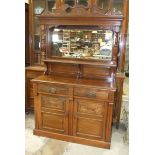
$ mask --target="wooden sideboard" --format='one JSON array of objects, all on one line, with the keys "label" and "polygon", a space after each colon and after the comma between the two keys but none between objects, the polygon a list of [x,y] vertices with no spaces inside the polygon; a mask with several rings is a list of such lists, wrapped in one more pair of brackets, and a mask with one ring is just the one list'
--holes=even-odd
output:
[{"label": "wooden sideboard", "polygon": [[44,75],[37,78],[33,79],[34,94],[35,114],[35,123],[36,121],[34,132],[35,135],[44,136],[74,142],[105,148],[110,148],[111,134],[112,114],[114,102],[114,96],[116,89],[115,82],[109,79],[101,80],[92,80],[69,78],[57,76],[52,76]]},{"label": "wooden sideboard", "polygon": [[[30,43],[31,41],[30,53],[32,59],[31,64],[38,64],[46,66],[46,70],[34,69],[26,69],[26,77],[27,107],[33,107],[33,94],[34,96],[35,128],[34,133],[35,135],[48,137],[95,146],[103,148],[110,148],[111,140],[111,132],[112,122],[115,122],[118,129],[119,124],[121,105],[121,99],[123,91],[123,85],[124,77],[122,72],[124,67],[124,55],[126,39],[125,34],[128,20],[126,16],[127,12],[127,6],[128,0],[124,0],[124,15],[121,9],[122,7],[115,8],[114,1],[108,0],[105,8],[100,8],[97,0],[88,1],[87,5],[76,3],[72,6],[67,1],[67,4],[60,0],[56,0],[53,5],[57,7],[49,9],[50,4],[48,0],[41,3],[30,3],[31,12],[30,15],[33,15],[30,28]],[[37,21],[35,29],[33,21]],[[33,83],[33,89],[31,86],[30,78]]]}]

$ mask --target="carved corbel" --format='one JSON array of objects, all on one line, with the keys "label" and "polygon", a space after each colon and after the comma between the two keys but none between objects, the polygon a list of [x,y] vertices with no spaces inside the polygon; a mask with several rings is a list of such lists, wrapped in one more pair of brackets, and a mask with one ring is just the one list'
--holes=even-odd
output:
[{"label": "carved corbel", "polygon": [[114,60],[112,61],[117,61],[118,47],[119,40],[118,39],[118,32],[115,32],[114,30],[113,38],[113,42],[114,40],[113,45],[113,54],[112,52],[113,56],[112,59]]}]

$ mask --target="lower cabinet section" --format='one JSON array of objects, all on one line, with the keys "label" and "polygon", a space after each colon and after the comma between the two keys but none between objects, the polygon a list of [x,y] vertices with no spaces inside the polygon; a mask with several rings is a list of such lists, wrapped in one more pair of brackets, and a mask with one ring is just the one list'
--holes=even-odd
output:
[{"label": "lower cabinet section", "polygon": [[[42,83],[34,83],[34,88],[35,110],[35,125],[34,134],[42,136],[50,137],[67,141],[75,142],[104,148],[110,148],[111,131],[113,103],[114,99],[114,91],[106,90],[102,90],[103,94],[108,93],[108,97],[104,100],[102,99],[86,97],[82,97],[81,93],[77,93],[77,87],[75,92],[74,90],[74,86],[67,85],[65,86],[61,84],[57,85],[58,90],[63,90],[64,88],[66,92],[57,91],[53,92],[44,91],[40,91],[40,86],[42,86]],[[51,84],[44,85],[44,90],[48,90],[48,88],[53,89]],[[91,87],[87,89],[91,92]],[[95,93],[93,87],[93,91],[95,95]],[[54,84],[54,88],[56,88]],[[81,85],[81,89],[83,88]],[[85,89],[86,91],[86,86]]]}]

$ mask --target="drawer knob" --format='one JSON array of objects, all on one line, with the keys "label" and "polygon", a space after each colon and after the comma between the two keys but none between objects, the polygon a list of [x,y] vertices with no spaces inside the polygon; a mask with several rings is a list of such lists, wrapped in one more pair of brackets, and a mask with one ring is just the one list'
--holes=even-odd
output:
[{"label": "drawer knob", "polygon": [[87,95],[87,97],[96,97],[96,93],[94,92],[88,92]]},{"label": "drawer knob", "polygon": [[49,93],[56,93],[56,88],[50,88],[49,91]]}]

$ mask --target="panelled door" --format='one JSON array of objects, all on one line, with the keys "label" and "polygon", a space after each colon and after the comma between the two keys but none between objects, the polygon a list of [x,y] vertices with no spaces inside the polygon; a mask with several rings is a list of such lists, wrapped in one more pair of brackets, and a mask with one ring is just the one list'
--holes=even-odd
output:
[{"label": "panelled door", "polygon": [[68,102],[69,102],[67,97],[63,96],[58,96],[46,95],[40,94],[39,97],[41,99],[39,99],[41,103],[40,104],[40,112],[41,116],[40,117],[41,122],[40,123],[41,129],[50,131],[58,133],[67,134],[68,134]]},{"label": "panelled door", "polygon": [[73,135],[75,136],[92,139],[101,140],[105,140],[106,119],[107,113],[107,102],[101,101],[92,101],[89,99],[74,99],[74,107],[73,128]]}]

